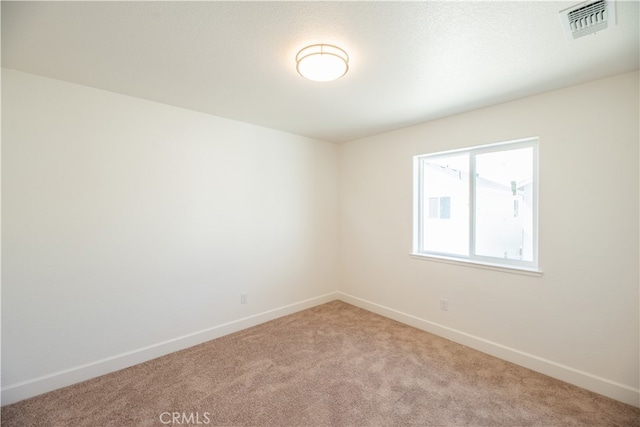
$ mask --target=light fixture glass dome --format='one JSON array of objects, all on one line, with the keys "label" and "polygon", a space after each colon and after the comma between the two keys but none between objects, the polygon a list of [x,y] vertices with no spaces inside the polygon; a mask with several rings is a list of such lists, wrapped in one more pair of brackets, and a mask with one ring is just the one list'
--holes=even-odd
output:
[{"label": "light fixture glass dome", "polygon": [[336,46],[325,44],[314,44],[306,47],[299,51],[296,56],[297,70],[303,77],[315,81],[323,82],[335,80],[345,75],[348,70],[348,64],[349,58],[347,53],[342,49]]}]

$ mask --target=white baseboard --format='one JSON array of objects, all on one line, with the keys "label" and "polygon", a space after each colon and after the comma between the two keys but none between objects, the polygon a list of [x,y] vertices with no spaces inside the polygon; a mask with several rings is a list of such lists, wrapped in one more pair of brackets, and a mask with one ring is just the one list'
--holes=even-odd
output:
[{"label": "white baseboard", "polygon": [[83,365],[19,383],[6,386],[1,391],[1,400],[3,406],[31,397],[87,380],[141,363],[190,347],[284,316],[338,299],[338,294],[334,292],[239,319],[149,346],[96,361]]},{"label": "white baseboard", "polygon": [[635,388],[564,365],[490,341],[411,315],[338,291],[338,299],[350,304],[445,338],[455,342],[546,375],[611,398],[640,408],[640,390]]}]

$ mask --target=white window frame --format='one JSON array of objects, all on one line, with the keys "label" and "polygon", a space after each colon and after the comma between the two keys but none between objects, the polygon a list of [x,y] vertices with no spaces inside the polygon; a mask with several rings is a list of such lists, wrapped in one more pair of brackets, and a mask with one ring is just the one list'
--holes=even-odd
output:
[{"label": "white window frame", "polygon": [[[412,257],[452,263],[533,275],[543,274],[538,265],[538,244],[539,180],[538,165],[539,137],[531,137],[521,139],[441,152],[417,155],[413,157],[414,174],[413,181],[414,194],[413,203],[413,242]],[[533,149],[533,172],[532,207],[533,213],[532,236],[532,261],[498,258],[475,255],[475,222],[476,189],[475,182],[476,170],[475,157],[481,154],[518,149],[530,147]],[[469,250],[469,256],[435,252],[422,250],[423,220],[429,211],[423,212],[424,207],[423,170],[424,160],[455,155],[458,154],[469,154],[469,234],[468,238]]]}]

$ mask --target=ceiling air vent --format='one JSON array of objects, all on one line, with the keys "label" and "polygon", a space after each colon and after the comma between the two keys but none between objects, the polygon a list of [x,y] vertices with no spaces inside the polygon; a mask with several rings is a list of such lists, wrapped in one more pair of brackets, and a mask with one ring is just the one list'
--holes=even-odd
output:
[{"label": "ceiling air vent", "polygon": [[584,2],[573,6],[560,12],[560,17],[563,28],[568,39],[571,40],[603,30],[616,24],[615,0],[596,0],[598,1]]}]

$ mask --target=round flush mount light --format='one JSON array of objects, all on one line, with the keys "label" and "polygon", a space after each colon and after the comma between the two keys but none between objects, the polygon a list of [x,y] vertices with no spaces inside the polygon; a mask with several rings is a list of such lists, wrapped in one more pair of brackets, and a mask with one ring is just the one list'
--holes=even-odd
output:
[{"label": "round flush mount light", "polygon": [[345,75],[348,70],[348,64],[349,58],[347,53],[342,49],[336,46],[327,44],[314,44],[306,47],[299,51],[296,56],[297,70],[300,75],[310,80],[322,82],[335,80]]}]

